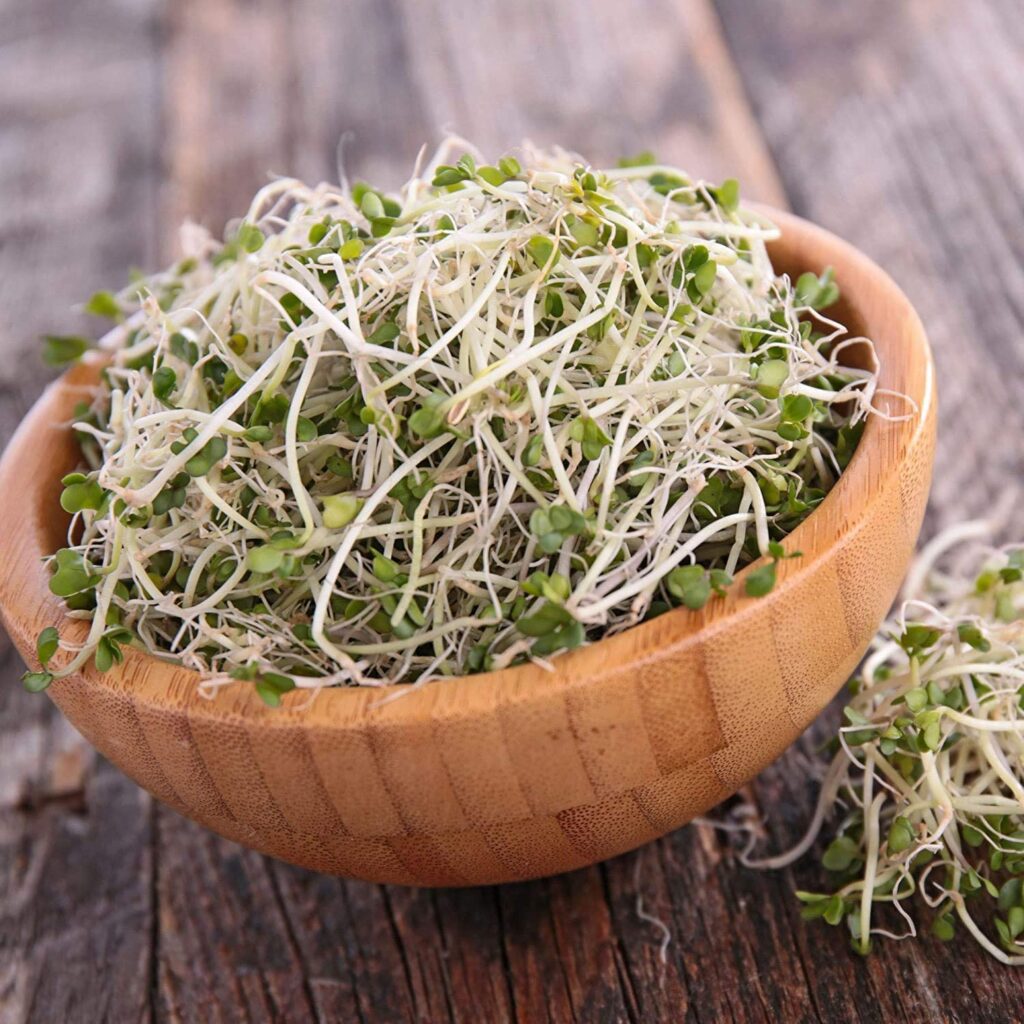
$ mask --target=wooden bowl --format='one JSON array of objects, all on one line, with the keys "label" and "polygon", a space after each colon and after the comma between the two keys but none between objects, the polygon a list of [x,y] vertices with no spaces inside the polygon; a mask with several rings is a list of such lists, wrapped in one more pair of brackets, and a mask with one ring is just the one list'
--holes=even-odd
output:
[{"label": "wooden bowl", "polygon": [[[102,675],[91,668],[53,684],[48,692],[82,734],[138,784],[181,813],[242,844],[315,870],[382,882],[441,886],[504,882],[565,871],[621,853],[676,828],[729,795],[782,752],[817,715],[853,671],[897,592],[918,535],[930,480],[936,420],[932,362],[921,322],[905,296],[879,268],[843,241],[791,215],[769,210],[784,233],[770,248],[777,270],[793,273],[833,266],[844,297],[834,314],[852,330],[873,338],[881,364],[880,386],[911,397],[919,412],[900,422],[871,417],[851,465],[818,509],[794,532],[786,547],[804,554],[780,564],[777,588],[761,599],[745,598],[740,585],[699,613],[678,610],[555,660],[553,673],[526,666],[429,685],[382,704],[401,688],[324,690],[308,708],[302,694],[289,694],[278,711],[265,707],[249,684],[232,685],[211,701],[198,695],[196,674],[132,649],[116,669]],[[46,390],[15,437],[0,467],[0,517],[7,525],[0,543],[0,602],[9,633],[28,663],[35,665],[35,638],[44,626],[57,624],[66,639],[82,640],[86,623],[65,618],[60,601],[49,593],[43,557],[62,546],[67,525],[59,506],[60,479],[79,458],[67,422],[97,369],[76,367]]]}]

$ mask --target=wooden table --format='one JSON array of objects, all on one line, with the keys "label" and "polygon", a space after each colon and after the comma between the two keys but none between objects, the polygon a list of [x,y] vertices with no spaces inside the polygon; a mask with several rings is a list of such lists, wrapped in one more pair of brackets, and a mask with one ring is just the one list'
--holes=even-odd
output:
[{"label": "wooden table", "polygon": [[[350,130],[349,173],[396,186],[420,145],[451,125],[496,155],[525,136],[578,148],[598,163],[645,148],[710,178],[738,175],[748,196],[786,205],[848,237],[890,270],[918,305],[934,342],[941,386],[942,428],[929,529],[988,508],[1024,474],[1024,75],[1024,19],[1015,0],[867,0],[846,4],[789,0],[592,0],[443,3],[424,0],[5,0],[0,24],[0,438],[6,439],[48,376],[36,357],[36,335],[82,327],[69,307],[137,265],[153,269],[175,252],[174,226],[187,214],[219,229],[270,171],[316,178],[334,175],[336,141]],[[176,817],[95,756],[43,699],[21,691],[19,658],[0,637],[0,1021],[466,1021],[1007,1021],[1024,1016],[1024,977],[983,958],[968,941],[884,944],[866,961],[851,954],[843,932],[800,921],[792,889],[821,883],[810,866],[767,876],[740,868],[728,836],[707,826],[690,826],[638,852],[564,877],[490,890],[418,891],[337,881],[262,858]],[[808,737],[750,788],[777,847],[801,830],[813,799],[814,737]],[[636,914],[636,896],[672,930],[665,964],[658,957],[659,931]]]}]

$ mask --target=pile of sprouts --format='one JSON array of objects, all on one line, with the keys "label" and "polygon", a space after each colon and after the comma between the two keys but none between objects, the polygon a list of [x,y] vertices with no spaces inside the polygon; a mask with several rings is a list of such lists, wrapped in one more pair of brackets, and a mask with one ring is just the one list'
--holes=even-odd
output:
[{"label": "pile of sprouts", "polygon": [[989,953],[1007,965],[1024,963],[1024,545],[993,551],[974,544],[988,524],[964,524],[938,537],[921,555],[907,584],[908,600],[879,636],[856,679],[811,825],[803,840],[788,853],[752,865],[778,869],[810,850],[827,820],[838,820],[837,831],[823,854],[823,865],[840,883],[833,892],[798,892],[805,916],[848,926],[857,952],[868,953],[873,935],[903,938],[917,935],[916,913],[926,907],[932,933],[944,941],[954,937],[958,923]]},{"label": "pile of sprouts", "polygon": [[[737,569],[765,555],[744,585],[753,596],[772,589],[783,538],[821,502],[853,452],[877,388],[874,371],[844,366],[844,349],[856,340],[819,312],[839,297],[830,273],[776,276],[765,246],[780,233],[763,215],[742,208],[734,179],[714,187],[652,161],[598,171],[561,152],[527,152],[486,166],[471,147],[454,138],[394,196],[364,184],[342,187],[278,180],[263,189],[223,242],[194,227],[185,232],[186,257],[171,269],[90,301],[88,308],[117,322],[99,346],[107,361],[97,394],[75,423],[86,462],[66,480],[61,504],[73,515],[69,546],[55,555],[52,588],[92,628],[69,662],[29,675],[37,688],[93,659],[101,669],[119,661],[126,641],[200,671],[206,693],[233,679],[251,679],[269,704],[294,687],[415,682],[536,661],[617,632],[680,604],[695,610],[729,586]],[[47,340],[54,362],[82,356],[87,341],[64,337]]]}]

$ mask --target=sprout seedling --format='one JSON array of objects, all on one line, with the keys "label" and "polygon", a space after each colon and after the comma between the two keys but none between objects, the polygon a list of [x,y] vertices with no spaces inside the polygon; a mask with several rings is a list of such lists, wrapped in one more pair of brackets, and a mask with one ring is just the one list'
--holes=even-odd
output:
[{"label": "sprout seedling", "polygon": [[[70,546],[54,558],[51,588],[93,624],[84,645],[59,657],[47,633],[33,689],[87,664],[116,665],[128,640],[200,671],[209,689],[241,678],[274,705],[292,688],[419,681],[548,658],[678,606],[695,611],[718,599],[737,571],[761,555],[769,560],[746,577],[748,595],[770,591],[783,539],[813,510],[847,461],[876,386],[871,371],[841,366],[834,352],[844,329],[815,311],[837,295],[829,274],[792,281],[773,272],[765,245],[779,233],[761,214],[743,209],[736,181],[707,186],[672,168],[641,162],[601,171],[565,155],[530,151],[490,163],[448,141],[428,168],[393,195],[362,182],[347,190],[283,180],[267,185],[221,243],[196,230],[187,259],[118,293],[97,293],[87,308],[117,323],[100,345],[110,359],[95,399],[75,426],[86,443],[82,472],[67,480],[60,502],[73,519]],[[75,337],[47,339],[50,362],[73,362],[92,344]]]},{"label": "sprout seedling", "polygon": [[822,855],[822,865],[837,883],[834,891],[797,892],[805,916],[848,926],[855,951],[869,953],[874,935],[902,938],[916,936],[924,925],[938,940],[952,940],[960,928],[1003,964],[1024,965],[1024,583],[1018,570],[1024,562],[1022,546],[995,552],[955,541],[979,535],[978,524],[964,524],[932,543],[910,574],[921,586],[880,634],[854,682],[809,832],[789,853],[750,864],[781,868],[805,853],[827,824],[836,829]]}]

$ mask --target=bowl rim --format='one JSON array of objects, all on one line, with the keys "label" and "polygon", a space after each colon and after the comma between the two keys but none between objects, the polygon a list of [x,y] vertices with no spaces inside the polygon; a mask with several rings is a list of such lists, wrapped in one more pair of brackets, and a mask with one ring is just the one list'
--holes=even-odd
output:
[{"label": "bowl rim", "polygon": [[[912,419],[894,421],[870,416],[853,458],[822,502],[786,539],[787,548],[802,553],[779,564],[777,584],[765,597],[751,598],[743,594],[742,579],[765,560],[757,559],[736,575],[739,584],[698,612],[680,608],[552,659],[550,671],[532,663],[484,673],[434,680],[425,684],[321,688],[312,700],[308,688],[286,693],[279,708],[266,707],[250,684],[241,682],[220,686],[212,699],[201,694],[198,673],[133,647],[126,648],[124,663],[103,674],[90,666],[50,685],[56,699],[64,688],[83,684],[132,696],[132,700],[155,708],[214,721],[246,719],[271,728],[359,727],[370,718],[395,723],[454,716],[462,718],[494,712],[499,706],[559,698],[578,686],[591,686],[665,653],[666,647],[682,651],[741,619],[771,608],[789,588],[813,571],[843,536],[854,532],[878,494],[877,482],[898,473],[935,413],[934,367],[924,328],[912,304],[891,278],[866,255],[832,233],[793,214],[757,204],[753,208],[773,221],[798,252],[808,250],[807,270],[833,264],[846,302],[867,322],[866,303],[897,315],[905,326],[899,341],[910,346],[904,358],[896,359],[897,343],[872,338],[880,349],[879,388],[907,394],[918,404]],[[35,564],[38,571],[17,573],[0,567],[0,609],[14,641],[33,664],[35,640],[29,628],[33,605],[61,627],[62,636],[77,641],[85,636],[86,622],[67,617],[62,602],[49,592],[43,527],[37,519],[4,539],[26,545],[22,566]],[[70,411],[72,399],[96,364],[74,368],[48,387],[10,440],[0,466],[0,495],[17,477],[14,455],[33,432],[57,422]],[[820,523],[841,522],[840,534],[819,530]],[[827,513],[844,506],[848,517],[836,520]],[[851,278],[857,284],[855,301],[847,290]],[[866,501],[854,499],[859,490],[868,496]],[[36,481],[37,494],[47,481]],[[903,371],[916,365],[916,374]]]}]

